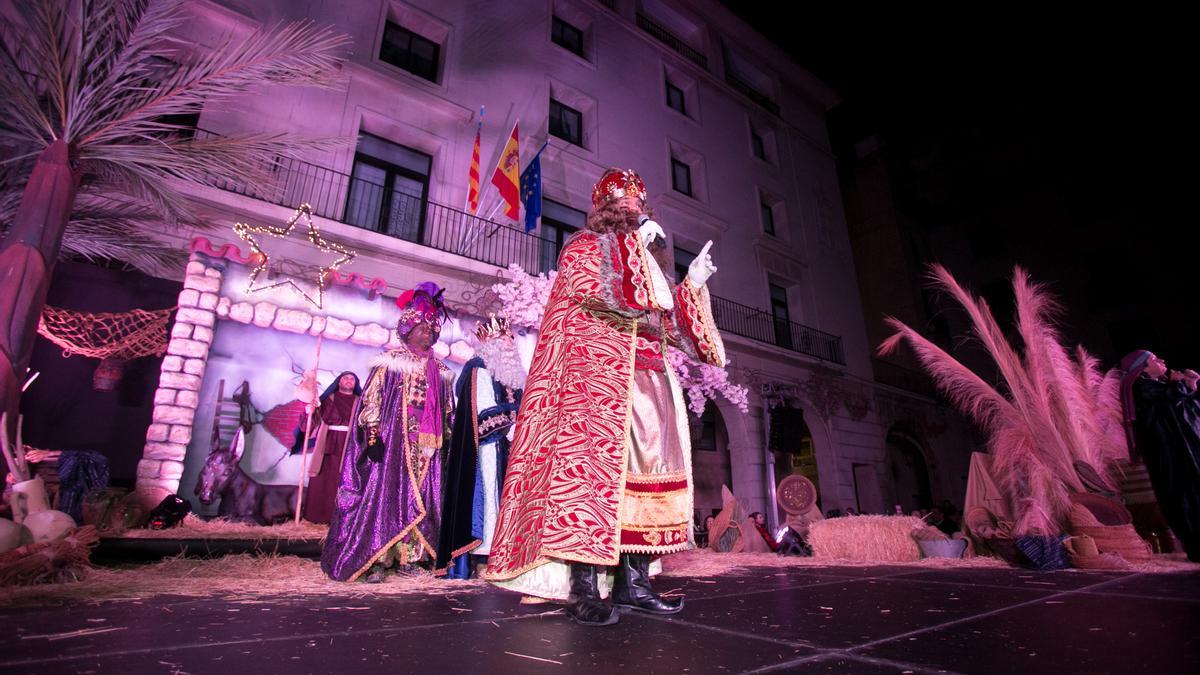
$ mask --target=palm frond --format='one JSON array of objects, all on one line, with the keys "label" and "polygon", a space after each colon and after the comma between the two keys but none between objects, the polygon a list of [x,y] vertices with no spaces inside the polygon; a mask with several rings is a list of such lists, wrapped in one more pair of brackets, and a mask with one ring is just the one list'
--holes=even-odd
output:
[{"label": "palm frond", "polygon": [[1029,386],[1027,375],[1023,371],[1020,359],[1009,343],[984,300],[976,297],[961,286],[945,267],[934,263],[930,268],[930,277],[935,287],[951,296],[967,314],[972,326],[972,333],[993,360],[1006,384],[1013,402],[1022,415],[1028,417],[1028,402],[1025,395]]},{"label": "palm frond", "polygon": [[1105,476],[1118,449],[1114,439],[1121,438],[1118,377],[1115,373],[1101,374],[1095,360],[1080,348],[1074,357],[1063,346],[1056,320],[1061,308],[1043,286],[1033,282],[1022,268],[1015,268],[1013,278],[1017,328],[1025,348],[1021,356],[1009,342],[986,303],[965,290],[943,266],[933,265],[930,273],[936,287],[948,293],[967,313],[971,321],[973,338],[981,343],[995,363],[1008,389],[1000,393],[948,354],[899,321],[887,319],[895,333],[878,348],[885,354],[907,340],[938,386],[955,406],[977,422],[987,434],[997,479],[1017,504],[1016,534],[1057,534],[1069,523],[1070,493],[1084,490],[1074,462],[1082,458]]},{"label": "palm frond", "polygon": [[[349,41],[348,37],[307,22],[299,22],[258,31],[238,43],[231,40],[192,62],[178,67],[161,80],[138,91],[136,95],[106,96],[100,91],[92,91],[88,105],[104,112],[73,130],[81,145],[124,142],[127,137],[136,137],[155,132],[153,126],[161,117],[196,112],[203,106],[219,105],[236,96],[268,84],[319,86],[330,86],[342,60],[340,54]],[[148,54],[153,49],[152,45],[145,48]],[[168,14],[161,21],[171,20]]]},{"label": "palm frond", "polygon": [[338,150],[345,147],[349,140],[344,138],[304,138],[301,145],[295,136],[283,134],[228,137],[218,136],[188,139],[173,138],[154,143],[100,144],[81,148],[80,157],[99,166],[123,167],[147,178],[155,177],[160,181],[177,178],[196,183],[212,185],[238,184],[255,194],[269,194],[276,180],[277,158],[294,157],[306,152]]},{"label": "palm frond", "polygon": [[30,46],[34,33],[26,15],[28,7],[25,12],[18,12],[11,21],[0,21],[0,82],[5,95],[0,96],[0,128],[5,129],[7,135],[22,138],[42,148],[56,137],[56,128],[39,93],[42,79],[41,64],[34,55],[34,48]]},{"label": "palm frond", "polygon": [[1064,348],[1054,322],[1061,308],[1041,284],[1034,284],[1022,268],[1016,267],[1013,274],[1013,286],[1018,331],[1024,343],[1024,370],[1028,376],[1029,387],[1027,392],[1031,408],[1037,412],[1031,418],[1040,439],[1038,447],[1043,463],[1055,469],[1067,485],[1078,492],[1084,489],[1073,465],[1076,460],[1090,461],[1087,438],[1090,420],[1086,412],[1091,405],[1087,392],[1079,387],[1074,363]]},{"label": "palm frond", "polygon": [[86,186],[90,189],[107,190],[124,195],[131,199],[151,206],[157,210],[161,221],[171,225],[191,219],[191,204],[187,198],[171,181],[163,180],[163,173],[145,169],[140,165],[124,165],[114,162],[87,162]]},{"label": "palm frond", "polygon": [[[123,96],[131,89],[143,86],[152,60],[146,58],[145,47],[156,44],[162,45],[166,36],[183,24],[183,16],[179,9],[180,3],[174,0],[153,2],[149,0],[90,0],[82,14],[87,20],[79,26],[80,61],[90,65],[79,79],[79,85],[72,93],[66,127],[68,137],[76,137],[72,132],[104,110],[102,106],[89,105],[89,100],[99,91],[104,96]],[[173,20],[164,21],[159,18],[163,15],[172,16]]]},{"label": "palm frond", "polygon": [[47,115],[56,131],[63,129],[67,111],[67,93],[76,60],[72,50],[72,22],[67,15],[71,5],[50,0],[37,0],[29,3],[17,3],[29,30],[24,45],[29,57],[28,63],[37,69],[32,71],[41,77],[48,105]]},{"label": "palm frond", "polygon": [[906,340],[928,372],[936,385],[958,409],[988,431],[1011,427],[1018,421],[1018,414],[1011,402],[971,370],[963,365],[935,344],[899,320],[888,316],[885,321],[896,332],[878,348],[878,353],[885,355],[894,352],[901,342]]},{"label": "palm frond", "polygon": [[166,277],[174,274],[186,263],[188,255],[186,250],[156,240],[144,233],[150,231],[154,221],[138,219],[127,220],[98,214],[94,216],[86,214],[74,216],[67,226],[62,243],[62,258],[81,257],[93,261],[109,259],[123,262],[149,275]]},{"label": "palm frond", "polygon": [[[80,257],[90,260],[119,260],[148,274],[165,277],[174,275],[186,261],[187,253],[175,243],[158,240],[151,233],[164,231],[164,224],[158,209],[127,200],[122,196],[107,193],[99,194],[91,192],[86,185],[78,195],[65,231],[60,256],[63,260]],[[0,234],[6,230],[20,203],[20,193],[15,191],[0,192]],[[203,223],[188,222],[190,227],[205,227]]]}]

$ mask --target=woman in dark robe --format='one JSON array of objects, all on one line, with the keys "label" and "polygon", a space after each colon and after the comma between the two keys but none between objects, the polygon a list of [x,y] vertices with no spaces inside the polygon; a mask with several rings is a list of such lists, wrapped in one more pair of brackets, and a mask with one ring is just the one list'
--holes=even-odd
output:
[{"label": "woman in dark robe", "polygon": [[1197,383],[1200,378],[1194,371],[1169,371],[1164,361],[1148,351],[1138,350],[1122,359],[1122,402],[1131,459],[1145,461],[1161,510],[1171,528],[1184,545],[1189,560],[1200,563],[1200,402],[1197,398]]},{"label": "woman in dark robe", "polygon": [[319,408],[314,411],[313,423],[320,423],[315,435],[316,443],[309,460],[309,479],[305,493],[302,514],[304,519],[314,523],[328,524],[331,519],[340,479],[343,453],[350,427],[353,409],[362,391],[358,376],[349,370],[341,373],[321,395]]}]

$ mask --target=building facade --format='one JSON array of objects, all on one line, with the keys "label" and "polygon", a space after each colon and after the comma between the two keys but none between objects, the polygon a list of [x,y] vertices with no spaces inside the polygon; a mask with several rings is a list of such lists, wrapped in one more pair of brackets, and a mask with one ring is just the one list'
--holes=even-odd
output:
[{"label": "building facade", "polygon": [[[268,192],[230,184],[187,187],[212,227],[203,231],[164,234],[192,247],[176,322],[138,475],[138,486],[191,493],[216,417],[213,357],[237,348],[232,337],[222,343],[219,332],[269,328],[377,349],[393,340],[386,311],[334,317],[329,308],[342,301],[378,302],[429,278],[445,287],[449,305],[460,313],[482,315],[495,306],[490,288],[513,263],[534,274],[551,270],[565,237],[583,225],[593,184],[608,166],[632,167],[641,174],[680,268],[710,239],[719,271],[709,283],[729,354],[731,377],[751,390],[748,414],[720,400],[692,422],[698,512],[721,507],[720,487],[727,484],[748,509],[769,512],[778,479],[796,471],[818,483],[822,508],[890,512],[936,498],[961,499],[970,443],[922,387],[876,376],[825,117],[837,96],[716,1],[624,0],[528,0],[500,3],[383,0],[297,3],[280,0],[208,0],[190,5],[197,16],[187,35],[201,50],[277,22],[309,20],[352,36],[353,46],[338,86],[324,90],[265,87],[229,106],[205,108],[196,120],[197,134],[293,133],[349,139],[341,151],[300,153],[301,159],[268,158],[274,179]],[[280,225],[300,203],[309,203],[323,236],[358,252],[320,311],[304,312],[296,299],[241,292],[251,251],[231,230],[235,222]],[[521,169],[542,146],[543,215],[533,233],[500,216],[498,195],[488,180],[513,124],[519,125]],[[481,204],[476,216],[466,210],[468,172],[482,105]],[[280,241],[272,254],[317,265],[310,247]],[[250,473],[269,483],[273,477],[243,461]]]}]

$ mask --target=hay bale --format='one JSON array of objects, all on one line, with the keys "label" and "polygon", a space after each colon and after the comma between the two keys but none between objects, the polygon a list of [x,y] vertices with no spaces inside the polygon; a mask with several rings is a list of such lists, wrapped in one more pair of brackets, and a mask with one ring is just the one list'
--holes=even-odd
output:
[{"label": "hay bale", "polygon": [[909,516],[862,515],[834,518],[812,523],[807,541],[813,549],[814,557],[879,562],[908,562],[920,560],[920,550],[912,535],[913,531],[925,527],[925,522],[920,518]]},{"label": "hay bale", "polygon": [[64,538],[53,541],[37,542],[0,555],[0,587],[7,586],[64,583],[77,581],[85,576],[90,566],[90,550],[99,540],[94,527],[84,526],[73,530]]}]

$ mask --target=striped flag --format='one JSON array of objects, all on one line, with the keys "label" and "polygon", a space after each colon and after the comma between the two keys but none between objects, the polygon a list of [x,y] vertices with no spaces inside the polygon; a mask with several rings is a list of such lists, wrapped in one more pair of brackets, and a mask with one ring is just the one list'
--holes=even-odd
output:
[{"label": "striped flag", "polygon": [[480,193],[479,186],[479,178],[480,174],[479,169],[482,119],[485,109],[481,106],[480,114],[473,149],[472,157],[469,170],[469,179],[468,200],[469,212],[473,215],[478,211]]},{"label": "striped flag", "polygon": [[519,220],[520,191],[519,186],[519,148],[518,125],[515,124],[501,155],[497,166],[491,178],[491,183],[496,186],[506,205],[505,215],[514,221]]}]

